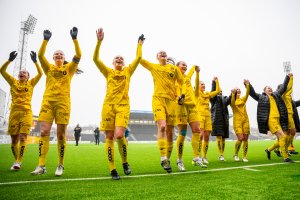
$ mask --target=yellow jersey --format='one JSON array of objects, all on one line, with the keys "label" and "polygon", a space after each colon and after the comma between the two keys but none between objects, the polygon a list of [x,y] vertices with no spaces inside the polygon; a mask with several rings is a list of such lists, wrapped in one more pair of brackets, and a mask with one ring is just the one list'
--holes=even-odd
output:
[{"label": "yellow jersey", "polygon": [[292,97],[291,95],[293,91],[293,76],[291,76],[288,84],[287,89],[283,95],[282,96],[283,99],[285,103],[287,110],[289,114],[293,114],[294,112],[293,113]]},{"label": "yellow jersey", "polygon": [[4,63],[4,64],[1,68],[1,73],[10,86],[10,89],[12,100],[10,108],[12,111],[16,110],[20,110],[24,111],[31,110],[31,103],[33,91],[33,89],[42,76],[42,72],[38,63],[36,62],[35,64],[38,70],[38,74],[33,78],[24,83],[21,82],[10,75],[6,72],[6,70],[11,61],[8,61]]},{"label": "yellow jersey", "polygon": [[242,97],[241,97],[238,95],[237,95],[235,100],[235,94],[232,94],[231,101],[231,106],[232,108],[234,121],[237,120],[248,120],[248,116],[246,107],[246,103],[249,96],[250,88],[249,84],[247,84],[246,87],[246,94]]},{"label": "yellow jersey", "polygon": [[127,67],[123,67],[123,69],[122,70],[118,70],[112,69],[108,67],[99,59],[99,55],[101,43],[101,41],[98,41],[95,49],[93,59],[96,65],[100,71],[104,76],[106,78],[107,84],[107,89],[104,104],[129,104],[129,94],[128,96],[130,81],[132,75],[136,69],[141,59],[142,55],[142,45],[138,43],[137,51],[137,55],[134,61]]},{"label": "yellow jersey", "polygon": [[46,88],[44,94],[44,98],[51,101],[58,101],[67,99],[68,100],[70,99],[71,81],[74,74],[75,73],[78,66],[81,55],[81,52],[77,39],[74,39],[73,42],[75,46],[76,55],[73,58],[72,62],[69,63],[61,66],[57,66],[49,63],[45,57],[44,55],[46,50],[46,48],[48,41],[44,40],[40,49],[38,53],[38,56],[42,67],[46,76]]},{"label": "yellow jersey", "polygon": [[154,91],[153,96],[156,97],[161,97],[166,98],[172,100],[176,100],[177,96],[176,84],[176,80],[181,86],[182,90],[181,94],[185,94],[185,85],[182,73],[181,72],[178,67],[171,64],[162,65],[158,64],[151,63],[143,59],[142,58],[140,62],[143,67],[144,67],[151,72],[153,78],[154,86]]}]

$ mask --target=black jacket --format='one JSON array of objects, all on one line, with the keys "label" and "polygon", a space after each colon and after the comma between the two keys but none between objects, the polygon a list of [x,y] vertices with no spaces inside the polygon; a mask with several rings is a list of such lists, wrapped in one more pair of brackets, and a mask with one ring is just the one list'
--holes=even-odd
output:
[{"label": "black jacket", "polygon": [[300,100],[296,101],[293,100],[292,102],[294,115],[293,116],[296,129],[297,132],[300,132],[300,124],[299,115],[297,109],[298,106],[299,108],[300,104]]},{"label": "black jacket", "polygon": [[[229,116],[228,107],[226,107],[230,104],[231,100],[231,94],[229,97],[221,95],[218,95],[210,99],[211,105],[211,111],[212,127],[212,131],[211,135],[214,136],[221,136],[224,138],[228,138],[229,136]],[[212,91],[215,91],[216,87],[216,84],[214,80],[212,83]]]},{"label": "black jacket", "polygon": [[[270,111],[270,105],[269,96],[265,93],[260,94],[256,93],[252,85],[250,83],[250,95],[254,100],[258,101],[257,112],[257,120],[259,132],[265,134],[269,131],[268,123]],[[284,132],[288,130],[288,114],[287,109],[284,102],[282,98],[282,94],[286,91],[289,80],[289,76],[286,76],[282,87],[275,92],[271,93],[274,98],[276,102],[280,116],[280,124]]]}]

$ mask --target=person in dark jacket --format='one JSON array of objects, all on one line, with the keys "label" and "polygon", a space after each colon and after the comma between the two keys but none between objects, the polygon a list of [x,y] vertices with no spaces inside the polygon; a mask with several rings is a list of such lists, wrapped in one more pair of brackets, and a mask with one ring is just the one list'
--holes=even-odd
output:
[{"label": "person in dark jacket", "polygon": [[95,143],[97,145],[99,145],[100,137],[100,132],[99,127],[96,127],[95,131],[94,129]]},{"label": "person in dark jacket", "polygon": [[[229,118],[228,105],[230,105],[231,99],[231,94],[228,98],[228,96],[223,96],[222,94],[222,90],[221,90],[218,95],[210,99],[211,105],[211,109],[212,127],[212,131],[211,136],[216,136],[216,140],[219,152],[219,160],[221,161],[225,161],[223,154],[224,153],[225,143],[225,138],[229,138]],[[214,80],[212,83],[212,90],[213,92],[216,88],[216,84]]]},{"label": "person in dark jacket", "polygon": [[79,125],[80,124],[77,124],[74,130],[74,135],[76,142],[76,146],[78,146],[78,144],[81,134],[82,129],[81,128]]},{"label": "person in dark jacket", "polygon": [[295,125],[296,131],[291,139],[290,144],[288,148],[289,153],[294,154],[298,154],[297,150],[296,152],[295,149],[295,148],[293,144],[294,137],[296,132],[300,132],[300,124],[299,115],[297,110],[298,109],[296,108],[300,106],[300,100],[296,101],[292,100],[293,112],[293,117]]},{"label": "person in dark jacket", "polygon": [[[259,132],[266,135],[268,131],[277,136],[279,143],[279,145],[282,150],[283,157],[285,162],[293,162],[288,156],[287,152],[286,143],[286,135],[285,133],[288,129],[288,114],[287,109],[284,102],[282,98],[282,94],[286,91],[287,87],[290,77],[291,76],[287,75],[281,88],[274,93],[270,85],[265,87],[262,94],[256,93],[252,85],[249,83],[250,89],[250,95],[254,100],[258,101],[257,112],[257,120]],[[268,148],[264,151],[267,153],[267,156],[270,160],[270,151]]]}]

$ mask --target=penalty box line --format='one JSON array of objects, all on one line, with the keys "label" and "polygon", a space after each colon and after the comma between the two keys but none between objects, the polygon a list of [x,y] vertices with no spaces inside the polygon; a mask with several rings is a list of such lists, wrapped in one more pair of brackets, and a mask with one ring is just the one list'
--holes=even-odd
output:
[{"label": "penalty box line", "polygon": [[[228,167],[226,168],[206,169],[194,171],[176,172],[175,172],[168,174],[167,173],[161,174],[145,174],[141,175],[123,176],[120,178],[138,178],[149,177],[164,176],[181,175],[186,174],[203,173],[232,170],[249,168],[247,169],[249,169],[257,167],[264,167],[280,165],[285,164],[289,164],[287,163],[271,163],[269,164],[248,165],[246,166]],[[25,181],[5,182],[0,182],[0,186],[3,185],[10,185],[34,183],[45,183],[60,182],[77,181],[81,181],[100,180],[107,180],[112,178],[110,177],[93,177],[89,178],[80,178],[60,179],[53,179],[39,180]],[[299,163],[300,161],[295,161],[293,162]]]}]

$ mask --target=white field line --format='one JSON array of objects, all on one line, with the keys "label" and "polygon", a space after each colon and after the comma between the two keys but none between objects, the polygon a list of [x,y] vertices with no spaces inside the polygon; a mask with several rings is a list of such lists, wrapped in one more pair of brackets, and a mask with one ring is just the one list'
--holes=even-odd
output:
[{"label": "white field line", "polygon": [[[204,169],[200,168],[200,170],[194,171],[179,172],[175,172],[168,174],[169,173],[157,174],[146,174],[140,175],[122,176],[121,178],[125,179],[126,178],[139,178],[148,177],[165,176],[180,175],[198,173],[206,173],[210,172],[223,171],[241,169],[247,169],[255,167],[265,167],[278,165],[287,164],[289,164],[288,163],[281,163],[277,163],[263,164],[255,165],[241,166],[224,168],[208,169]],[[0,182],[0,186],[5,185],[9,185],[35,183],[44,183],[59,182],[78,181],[100,180],[104,180],[111,179],[111,177],[92,177],[90,178],[80,178],[60,179],[56,179],[38,180],[26,181],[6,182]],[[300,161],[295,161],[296,163],[300,163]]]},{"label": "white field line", "polygon": [[260,170],[250,168],[246,167],[245,167],[242,169],[250,171],[262,171]]}]

